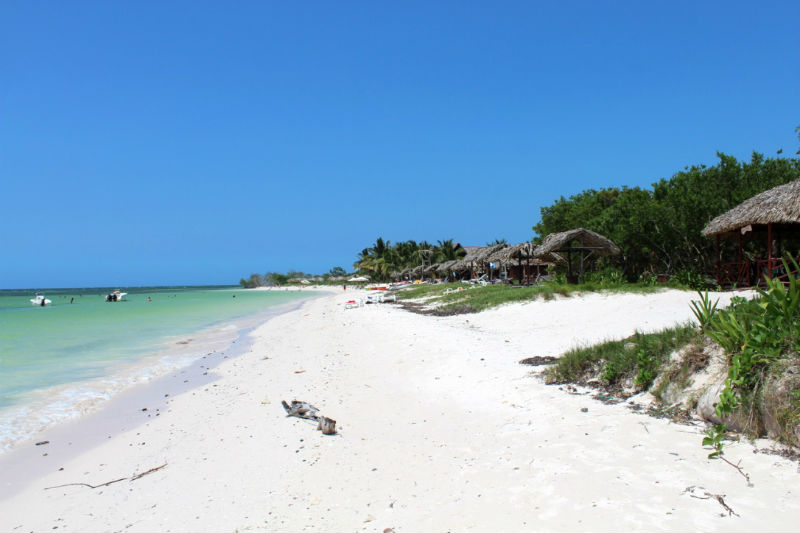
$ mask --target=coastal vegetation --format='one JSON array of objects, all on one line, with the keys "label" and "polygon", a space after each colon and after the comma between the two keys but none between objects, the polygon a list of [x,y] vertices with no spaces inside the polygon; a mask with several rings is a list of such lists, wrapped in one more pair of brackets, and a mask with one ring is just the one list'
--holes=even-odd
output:
[{"label": "coastal vegetation", "polygon": [[658,180],[650,189],[621,187],[586,190],[568,198],[562,197],[554,203],[541,209],[541,220],[532,228],[538,235],[537,242],[549,234],[582,227],[606,236],[619,246],[622,252],[618,257],[605,259],[597,263],[599,268],[610,263],[619,268],[629,281],[658,273],[676,275],[702,289],[703,274],[714,264],[714,242],[700,233],[709,221],[753,196],[768,189],[800,178],[800,159],[782,158],[767,158],[754,152],[749,162],[739,161],[734,156],[718,153],[718,164],[709,167],[698,165],[677,172],[671,178]]},{"label": "coastal vegetation", "polygon": [[[703,227],[712,219],[760,192],[800,178],[800,158],[769,158],[754,152],[749,161],[739,161],[733,156],[717,153],[718,163],[712,166],[698,165],[685,168],[668,179],[660,179],[649,188],[633,187],[614,187],[585,190],[568,198],[562,197],[553,203],[540,209],[540,221],[532,227],[536,235],[531,241],[538,245],[548,235],[581,227],[596,232],[610,239],[621,249],[621,254],[602,258],[592,263],[594,271],[615,268],[626,281],[647,281],[660,275],[676,279],[680,284],[697,289],[709,288],[706,276],[713,264],[715,243],[701,234]],[[353,267],[359,274],[368,276],[375,281],[388,281],[393,274],[407,268],[433,264],[463,257],[466,253],[463,247],[452,240],[440,241],[436,245],[426,242],[404,241],[393,244],[379,237],[372,246],[362,249]],[[500,237],[486,246],[507,242]],[[558,265],[555,270],[562,273],[565,265]],[[745,254],[756,253],[746,248]],[[723,248],[733,244],[722,242]]]},{"label": "coastal vegetation", "polygon": [[[668,179],[660,179],[649,188],[633,187],[613,187],[586,190],[567,198],[563,196],[551,204],[540,208],[540,221],[533,226],[532,243],[539,244],[548,235],[578,228],[594,231],[613,241],[621,250],[620,255],[598,258],[587,267],[595,274],[612,271],[623,281],[653,284],[659,276],[673,280],[679,285],[697,290],[713,288],[707,277],[714,263],[715,243],[700,232],[709,221],[758,193],[800,178],[800,158],[769,158],[754,152],[749,161],[740,161],[729,155],[717,153],[718,162],[713,166],[695,165],[677,172]],[[353,274],[368,277],[371,281],[384,282],[406,269],[461,259],[468,254],[466,248],[452,239],[439,240],[435,243],[411,240],[392,242],[378,237],[373,244],[360,251],[353,265]],[[311,279],[316,282],[341,281],[349,274],[338,265],[324,275],[313,275],[301,272],[254,274],[239,281],[243,287],[284,284],[303,279]],[[758,252],[745,243],[743,253],[752,259]],[[722,242],[723,254],[728,253],[734,243]],[[496,238],[486,246],[507,243],[505,238]],[[564,273],[566,266],[555,265],[554,273]],[[788,242],[791,247],[800,243]]]},{"label": "coastal vegetation", "polygon": [[466,250],[458,243],[454,243],[453,239],[439,240],[435,245],[425,241],[417,242],[413,240],[402,241],[394,244],[378,237],[373,245],[361,251],[354,265],[355,269],[361,274],[370,276],[374,280],[385,281],[391,277],[392,272],[398,272],[406,268],[419,266],[424,264],[428,265],[463,258],[466,254]]},{"label": "coastal vegetation", "polygon": [[347,272],[342,268],[337,266],[331,269],[328,273],[318,276],[300,271],[291,270],[286,273],[272,272],[268,272],[265,274],[253,273],[247,278],[242,278],[239,283],[244,288],[254,288],[264,286],[280,286],[289,283],[296,283],[302,280],[308,280],[312,279],[319,283],[331,281],[339,282],[343,278],[347,276]]},{"label": "coastal vegetation", "polygon": [[[728,307],[719,309],[706,293],[699,293],[700,299],[693,302],[692,309],[698,323],[678,326],[650,334],[637,333],[628,339],[607,342],[566,352],[544,375],[547,383],[570,383],[591,384],[625,396],[648,389],[665,407],[680,404],[687,410],[695,409],[713,424],[702,443],[712,449],[711,458],[721,457],[724,439],[730,430],[740,431],[751,437],[768,436],[795,447],[800,446],[800,281],[791,271],[799,266],[788,256],[782,261],[788,274],[788,283],[765,278],[766,289],[757,289],[757,296],[752,299],[733,297]],[[720,354],[719,375],[716,382],[718,394],[707,395],[709,388],[682,395],[681,391],[690,389],[700,373],[708,367],[714,353]],[[704,393],[709,399],[703,403]]]}]

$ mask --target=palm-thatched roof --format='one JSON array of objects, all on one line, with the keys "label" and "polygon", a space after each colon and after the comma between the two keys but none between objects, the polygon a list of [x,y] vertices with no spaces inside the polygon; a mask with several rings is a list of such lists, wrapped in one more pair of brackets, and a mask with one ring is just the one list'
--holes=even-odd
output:
[{"label": "palm-thatched roof", "polygon": [[800,180],[796,180],[756,195],[723,214],[715,218],[702,230],[702,234],[708,237],[730,232],[749,225],[784,224],[800,224]]},{"label": "palm-thatched roof", "polygon": [[524,260],[528,263],[533,265],[552,264],[565,262],[565,259],[556,253],[550,253],[540,257],[533,257],[533,252],[537,247],[529,242],[524,242],[499,249],[488,257],[489,262],[496,262],[502,264],[514,264]]},{"label": "palm-thatched roof", "polygon": [[567,251],[571,249],[571,242],[577,240],[582,245],[573,249],[591,250],[596,253],[602,255],[616,255],[620,253],[619,247],[611,240],[595,232],[582,228],[578,228],[572,230],[548,235],[544,240],[542,244],[533,251],[533,257],[541,258],[552,252]]},{"label": "palm-thatched roof", "polygon": [[509,244],[501,243],[496,245],[484,247],[476,253],[473,259],[473,262],[478,263],[482,263],[489,262],[489,258],[494,254],[509,247]]},{"label": "palm-thatched roof", "polygon": [[475,246],[464,246],[463,249],[468,253],[461,259],[456,261],[450,265],[451,271],[458,272],[472,268],[478,256],[483,253],[485,247]]},{"label": "palm-thatched roof", "polygon": [[437,268],[436,270],[437,272],[448,273],[451,271],[451,267],[455,264],[459,262],[461,260],[449,260],[451,261],[447,261],[437,264]]}]

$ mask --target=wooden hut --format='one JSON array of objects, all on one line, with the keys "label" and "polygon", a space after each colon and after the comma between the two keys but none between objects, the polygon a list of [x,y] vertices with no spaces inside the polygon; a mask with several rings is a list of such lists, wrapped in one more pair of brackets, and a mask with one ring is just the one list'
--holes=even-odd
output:
[{"label": "wooden hut", "polygon": [[572,254],[579,254],[579,278],[582,284],[585,280],[584,275],[585,260],[594,255],[618,255],[620,251],[619,247],[611,240],[595,232],[582,228],[572,230],[548,235],[540,246],[534,250],[533,257],[542,258],[551,253],[567,253],[568,279],[571,283],[576,281],[576,277],[573,273],[572,266]]},{"label": "wooden hut", "polygon": [[481,248],[475,255],[473,259],[474,267],[473,274],[487,274],[491,280],[494,276],[491,257],[500,251],[509,247],[509,245],[505,243],[501,243],[496,245],[488,246]]},{"label": "wooden hut", "polygon": [[461,260],[451,260],[440,263],[436,265],[436,272],[438,275],[448,279],[450,279],[454,271],[452,267]]},{"label": "wooden hut", "polygon": [[475,246],[465,246],[462,248],[466,251],[466,255],[461,259],[456,261],[452,264],[450,266],[451,271],[456,273],[456,275],[462,278],[470,278],[475,275],[476,263],[477,258],[485,247]]},{"label": "wooden hut", "polygon": [[533,257],[533,252],[537,247],[528,241],[500,249],[490,256],[488,260],[499,264],[507,272],[507,277],[516,280],[521,284],[530,284],[541,276],[546,274],[547,267],[559,263],[567,262],[556,253],[550,253],[540,257]]},{"label": "wooden hut", "polygon": [[[756,285],[762,282],[765,276],[770,278],[777,277],[785,279],[788,274],[785,270],[780,259],[787,241],[793,241],[796,246],[800,237],[800,180],[796,180],[758,194],[723,214],[715,218],[702,230],[702,234],[709,238],[714,237],[716,242],[715,275],[718,284],[723,287]],[[723,262],[720,239],[736,240],[738,252],[736,261]],[[743,249],[747,243],[760,243],[759,248],[763,247],[760,255],[752,259],[745,257]]]}]

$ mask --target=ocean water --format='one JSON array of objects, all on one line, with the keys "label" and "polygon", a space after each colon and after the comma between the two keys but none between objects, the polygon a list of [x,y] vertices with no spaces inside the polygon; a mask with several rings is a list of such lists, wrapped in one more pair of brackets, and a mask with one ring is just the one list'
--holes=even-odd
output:
[{"label": "ocean water", "polygon": [[0,453],[9,450],[17,443],[48,427],[96,409],[117,393],[136,384],[146,382],[190,363],[208,353],[228,348],[244,329],[264,321],[270,316],[309,296],[314,291],[259,291],[214,287],[141,287],[119,288],[128,294],[127,301],[105,302],[104,297],[113,289],[52,289],[42,292],[53,303],[45,307],[33,306],[29,300],[34,297],[34,291],[0,290]]}]

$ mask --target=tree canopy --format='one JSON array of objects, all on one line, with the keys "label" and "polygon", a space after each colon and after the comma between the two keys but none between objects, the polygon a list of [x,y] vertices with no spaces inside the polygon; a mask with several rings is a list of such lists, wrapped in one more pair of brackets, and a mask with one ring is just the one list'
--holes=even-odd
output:
[{"label": "tree canopy", "polygon": [[762,191],[800,178],[800,160],[781,158],[770,159],[754,152],[749,162],[740,162],[734,157],[718,152],[718,163],[713,166],[693,166],[653,184],[652,189],[616,187],[585,191],[567,198],[562,197],[553,204],[541,208],[541,221],[533,227],[539,243],[548,234],[581,227],[595,231],[613,240],[622,250],[621,257],[613,259],[630,279],[647,272],[705,271],[713,264],[713,242],[701,235],[701,230],[712,219]]}]

